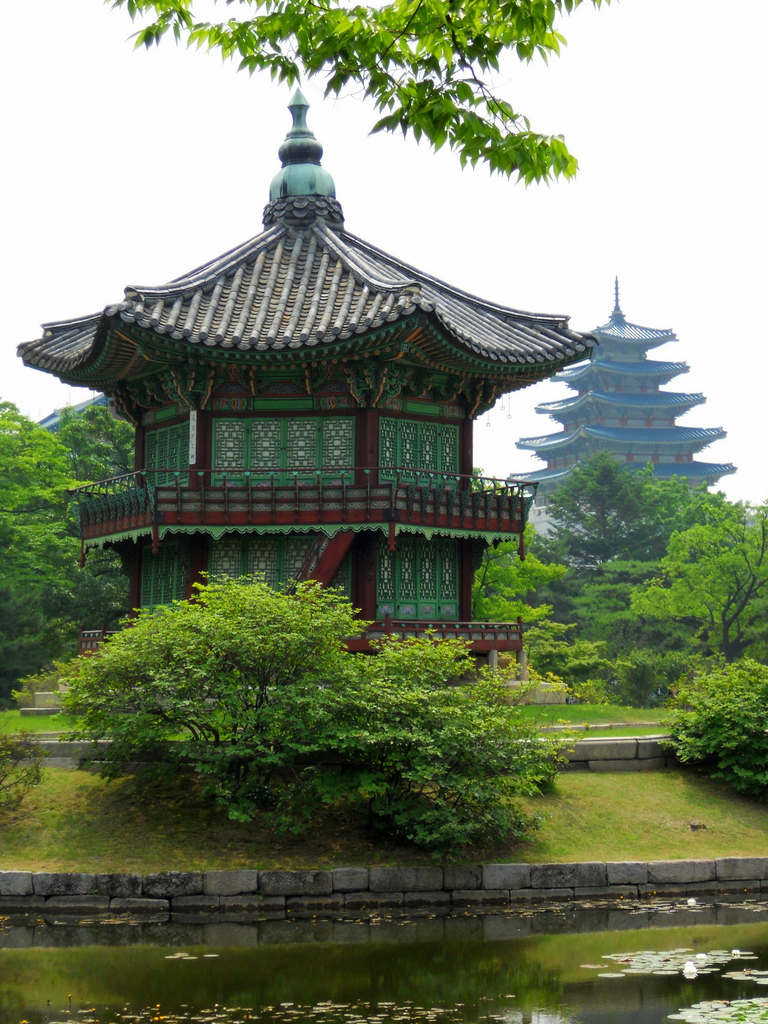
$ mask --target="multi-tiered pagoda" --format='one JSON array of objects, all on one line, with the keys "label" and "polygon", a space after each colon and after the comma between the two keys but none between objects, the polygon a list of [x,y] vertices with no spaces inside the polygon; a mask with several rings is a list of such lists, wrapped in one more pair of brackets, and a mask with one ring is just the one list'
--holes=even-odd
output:
[{"label": "multi-tiered pagoda", "polygon": [[648,359],[648,351],[678,340],[672,331],[629,324],[619,305],[618,279],[615,285],[615,306],[608,322],[592,331],[598,343],[589,362],[556,373],[552,379],[566,384],[577,394],[562,400],[538,405],[536,412],[550,416],[563,426],[557,433],[517,441],[517,448],[534,451],[547,464],[545,470],[524,474],[521,478],[538,481],[537,510],[544,509],[548,495],[561,484],[584,457],[599,450],[608,451],[625,464],[641,467],[651,462],[658,477],[684,476],[692,487],[702,483],[713,484],[722,476],[735,472],[734,465],[696,461],[693,456],[711,443],[726,436],[725,430],[676,425],[676,418],[706,401],[702,394],[661,391],[661,387],[690,369],[686,363]]},{"label": "multi-tiered pagoda", "polygon": [[431,624],[438,635],[467,637],[477,652],[520,649],[519,624],[471,624],[472,570],[487,544],[522,535],[532,488],[523,484],[472,478],[472,422],[502,395],[535,382],[582,358],[592,340],[569,329],[566,317],[525,313],[481,300],[410,267],[346,231],[331,176],[320,165],[322,148],[305,124],[306,102],[298,91],[290,106],[294,124],[279,152],[283,165],[272,183],[261,235],[162,287],[128,287],[123,300],[90,317],[45,325],[42,338],[19,347],[24,363],[107,395],[136,428],[136,472],[82,488],[73,494],[84,547],[108,544],[119,548],[131,575],[131,606],[155,607],[189,595],[204,572],[214,576],[262,573],[274,586],[309,578],[341,588],[377,627],[356,643],[359,650],[383,630],[409,635]]}]

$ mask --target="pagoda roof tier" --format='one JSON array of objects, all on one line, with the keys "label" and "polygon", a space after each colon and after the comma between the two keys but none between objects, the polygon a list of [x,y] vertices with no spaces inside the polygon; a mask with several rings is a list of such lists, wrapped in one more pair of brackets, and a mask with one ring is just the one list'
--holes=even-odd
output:
[{"label": "pagoda roof tier", "polygon": [[657,329],[645,327],[628,322],[621,311],[617,309],[612,313],[609,322],[595,329],[593,333],[601,340],[608,343],[615,342],[625,345],[638,346],[644,349],[654,348],[664,344],[678,340],[673,331],[666,329]]},{"label": "pagoda roof tier", "polygon": [[619,384],[623,377],[638,387],[642,383],[664,384],[681,374],[689,372],[687,363],[651,360],[623,361],[597,357],[589,362],[570,367],[555,374],[552,379],[556,382],[563,382],[579,389],[587,388],[604,377]]},{"label": "pagoda roof tier", "polygon": [[735,473],[737,468],[732,464],[723,464],[694,461],[680,464],[664,463],[657,463],[653,464],[655,474],[663,479],[669,479],[676,476],[705,481],[714,482],[721,477]]},{"label": "pagoda roof tier", "polygon": [[[730,464],[724,464],[693,461],[684,463],[651,463],[655,475],[662,479],[670,479],[676,476],[703,481],[713,482],[723,476],[735,473],[737,468]],[[564,481],[576,467],[569,466],[555,469],[544,469],[522,473],[517,473],[508,479],[522,482],[547,484]],[[642,470],[648,463],[626,464],[626,468],[633,470]]]},{"label": "pagoda roof tier", "polygon": [[656,411],[671,412],[675,415],[681,415],[690,409],[705,402],[704,394],[662,392],[644,393],[636,393],[590,391],[578,396],[574,396],[558,401],[540,404],[535,408],[538,413],[548,414],[557,418],[557,414],[581,410],[590,406],[607,406],[610,411],[621,409],[637,409],[646,412]]},{"label": "pagoda roof tier", "polygon": [[625,451],[670,449],[689,452],[697,451],[711,443],[726,436],[726,432],[719,428],[675,427],[671,428],[641,428],[609,427],[598,425],[582,425],[578,429],[532,438],[522,439],[516,443],[519,449],[543,452],[548,456],[552,452],[571,448],[584,442],[597,442],[597,447]]}]

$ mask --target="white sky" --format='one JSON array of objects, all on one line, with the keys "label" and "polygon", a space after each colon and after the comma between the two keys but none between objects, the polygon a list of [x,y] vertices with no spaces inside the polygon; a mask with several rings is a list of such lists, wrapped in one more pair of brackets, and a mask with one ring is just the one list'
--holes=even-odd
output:
[{"label": "white sky", "polygon": [[[768,6],[764,0],[741,0],[725,12],[721,0],[617,0],[599,13],[585,6],[562,25],[570,46],[549,66],[511,66],[501,92],[542,131],[562,133],[582,165],[576,182],[526,188],[478,169],[461,171],[455,156],[391,136],[367,137],[374,110],[353,97],[326,103],[312,83],[304,89],[312,105],[308,121],[325,148],[324,165],[333,174],[349,230],[457,286],[520,309],[570,314],[573,328],[587,330],[609,319],[614,275],[620,276],[622,306],[629,321],[676,331],[680,343],[656,350],[656,357],[687,361],[691,370],[667,388],[704,393],[709,401],[683,418],[682,424],[725,427],[729,435],[698,458],[736,464],[739,472],[720,483],[731,499],[768,499],[764,452],[764,405],[768,403],[765,299],[766,200],[764,119]],[[3,315],[0,342],[0,396],[35,418],[88,395],[22,365],[14,354],[17,343],[38,336],[40,323],[95,312],[121,297],[125,285],[159,285],[258,233],[271,178],[279,167],[276,151],[289,125],[288,90],[262,78],[249,78],[212,55],[177,48],[170,40],[150,53],[132,51],[129,16],[91,0],[7,0],[0,44],[0,86],[4,158],[0,167],[0,248]],[[512,419],[498,409],[475,427],[475,463],[501,476],[543,465],[513,443],[560,427],[533,411],[536,403],[566,396],[565,386],[543,383],[512,396]]]}]

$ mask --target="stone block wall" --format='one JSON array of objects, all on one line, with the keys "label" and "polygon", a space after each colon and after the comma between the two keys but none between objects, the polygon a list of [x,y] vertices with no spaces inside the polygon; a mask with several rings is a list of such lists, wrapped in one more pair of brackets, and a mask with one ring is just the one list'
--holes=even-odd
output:
[{"label": "stone block wall", "polygon": [[195,872],[166,871],[142,876],[134,873],[79,873],[0,871],[0,915],[33,914],[41,917],[69,915],[86,916],[123,914],[175,920],[203,914],[218,920],[265,920],[299,915],[340,916],[390,910],[424,910],[444,914],[468,908],[507,908],[545,900],[622,899],[672,894],[682,896],[728,893],[768,893],[768,857],[641,862],[637,861],[533,864],[502,864],[399,867],[348,867],[299,871],[251,870]]},{"label": "stone block wall", "polygon": [[658,735],[635,737],[602,737],[579,740],[560,753],[567,759],[564,771],[631,772],[659,770],[666,767],[679,766],[678,762],[666,745],[670,737],[664,733]]}]

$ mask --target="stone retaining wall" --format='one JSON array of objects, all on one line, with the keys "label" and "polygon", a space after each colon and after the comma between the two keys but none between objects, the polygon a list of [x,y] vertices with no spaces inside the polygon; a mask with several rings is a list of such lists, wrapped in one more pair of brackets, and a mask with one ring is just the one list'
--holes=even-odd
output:
[{"label": "stone retaining wall", "polygon": [[[572,746],[560,752],[567,758],[566,771],[599,771],[603,772],[652,771],[680,764],[663,745],[669,736],[664,734],[642,737],[602,737],[576,740]],[[100,752],[103,756],[109,749],[109,743],[89,744],[81,741],[40,740],[39,745],[47,755],[46,764],[51,767],[76,769],[82,766],[86,758],[91,757],[93,770],[97,770],[100,766],[98,759]],[[158,745],[150,756],[159,760],[163,759],[163,745]]]},{"label": "stone retaining wall", "polygon": [[192,872],[169,871],[149,875],[0,871],[0,915],[31,914],[42,916],[144,915],[181,916],[204,914],[232,920],[258,920],[286,916],[296,912],[328,916],[363,913],[368,911],[421,909],[444,914],[469,907],[503,908],[518,904],[550,900],[634,898],[667,894],[692,895],[714,893],[768,893],[768,857],[644,862],[597,862],[562,864],[503,864],[402,867],[352,867],[307,871],[251,870]]},{"label": "stone retaining wall", "polygon": [[569,760],[564,771],[634,772],[659,770],[666,767],[679,766],[679,762],[666,747],[665,742],[670,739],[669,735],[659,734],[650,736],[634,737],[602,737],[579,740],[571,747],[560,752]]}]

